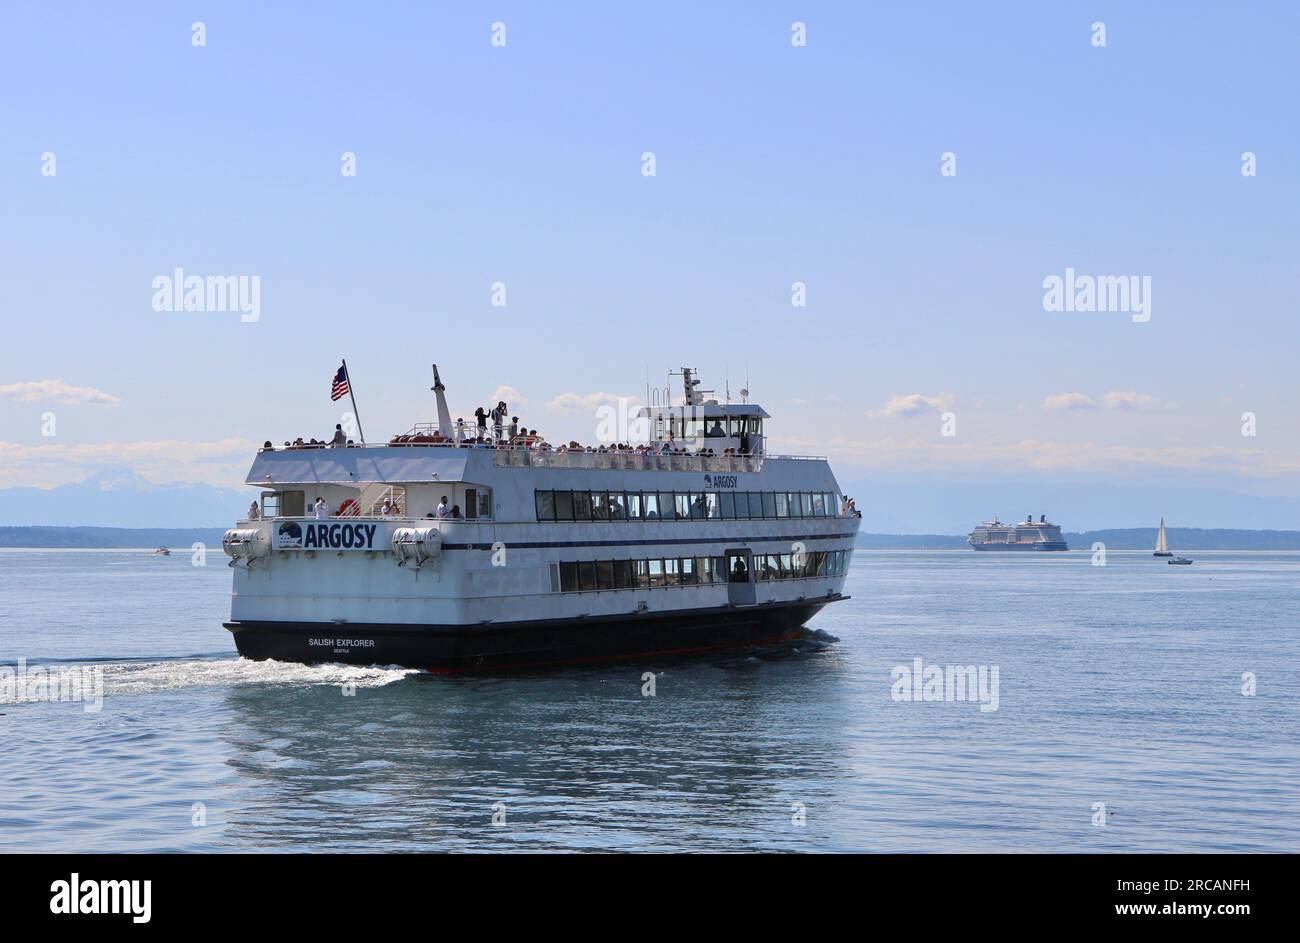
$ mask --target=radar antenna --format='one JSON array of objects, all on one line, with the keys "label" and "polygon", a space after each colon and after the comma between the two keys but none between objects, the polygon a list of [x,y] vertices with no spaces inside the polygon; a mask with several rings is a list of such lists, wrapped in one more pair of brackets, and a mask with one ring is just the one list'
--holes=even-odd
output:
[{"label": "radar antenna", "polygon": [[703,405],[705,393],[714,394],[714,390],[702,390],[698,389],[701,380],[696,376],[698,369],[690,367],[681,367],[679,374],[670,373],[670,375],[679,375],[683,378],[684,395],[684,405],[689,407]]}]

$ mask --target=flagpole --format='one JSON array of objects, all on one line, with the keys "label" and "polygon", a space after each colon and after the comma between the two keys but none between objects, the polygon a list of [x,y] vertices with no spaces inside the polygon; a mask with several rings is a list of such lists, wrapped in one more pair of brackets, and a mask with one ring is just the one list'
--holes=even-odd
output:
[{"label": "flagpole", "polygon": [[355,396],[351,374],[347,367],[345,358],[341,360],[346,378],[347,377],[349,393],[353,408],[353,414],[357,421],[358,431],[360,442],[357,444],[364,444],[365,440],[355,400]]}]

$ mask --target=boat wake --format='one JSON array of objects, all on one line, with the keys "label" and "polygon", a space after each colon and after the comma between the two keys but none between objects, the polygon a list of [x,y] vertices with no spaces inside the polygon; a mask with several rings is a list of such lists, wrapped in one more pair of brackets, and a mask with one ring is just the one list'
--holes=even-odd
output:
[{"label": "boat wake", "polygon": [[[308,665],[284,662],[226,658],[222,659],[188,659],[140,661],[84,662],[75,667],[67,663],[44,665],[45,670],[52,673],[94,671],[100,673],[104,696],[146,694],[188,688],[255,685],[338,686],[350,684],[358,688],[379,688],[423,672],[399,667],[368,667],[333,664]],[[10,699],[5,696],[7,686],[0,686],[0,703]],[[28,672],[37,665],[28,665]]]},{"label": "boat wake", "polygon": [[338,664],[322,664],[308,665],[270,660],[259,661],[241,658],[222,660],[200,660],[136,664],[124,663],[103,665],[106,694],[137,694],[178,688],[259,684],[317,686],[337,686],[352,684],[359,688],[377,688],[399,681],[408,676],[422,673],[417,670],[397,667],[367,667]]}]

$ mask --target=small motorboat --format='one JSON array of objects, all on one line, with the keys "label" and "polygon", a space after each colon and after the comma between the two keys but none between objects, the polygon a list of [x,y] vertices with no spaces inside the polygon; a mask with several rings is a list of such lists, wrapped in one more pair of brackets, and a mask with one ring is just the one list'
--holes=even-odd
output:
[{"label": "small motorboat", "polygon": [[1191,565],[1194,561],[1188,558],[1179,556],[1167,561],[1168,565]]},{"label": "small motorboat", "polygon": [[164,555],[162,556],[170,555],[171,551],[166,547],[161,547],[154,551],[154,555]]}]

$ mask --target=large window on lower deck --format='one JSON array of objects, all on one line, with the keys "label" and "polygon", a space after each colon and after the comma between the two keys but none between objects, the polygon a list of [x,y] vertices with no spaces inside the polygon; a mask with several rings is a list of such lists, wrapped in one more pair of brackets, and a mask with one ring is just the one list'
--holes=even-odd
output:
[{"label": "large window on lower deck", "polygon": [[[670,557],[664,558],[607,560],[558,563],[559,590],[566,593],[616,589],[652,589],[727,583],[728,571],[724,557]],[[761,582],[843,576],[847,570],[852,550],[812,550],[799,554],[753,554],[754,577]]]}]

